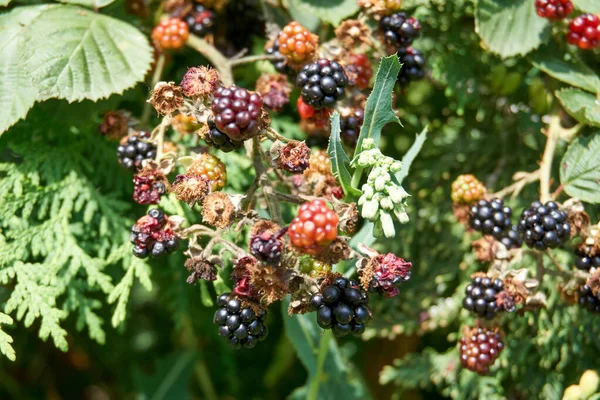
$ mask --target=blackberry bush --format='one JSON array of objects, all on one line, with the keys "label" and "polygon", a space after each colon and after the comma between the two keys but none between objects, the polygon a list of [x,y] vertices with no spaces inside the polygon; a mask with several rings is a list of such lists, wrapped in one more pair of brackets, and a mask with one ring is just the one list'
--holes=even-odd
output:
[{"label": "blackberry bush", "polygon": [[591,14],[585,14],[577,17],[570,22],[567,38],[568,43],[575,45],[584,50],[596,49],[600,44],[600,19],[598,16]]},{"label": "blackberry bush", "polygon": [[510,229],[501,234],[498,240],[509,250],[514,249],[521,248],[523,242],[519,233],[517,226],[513,225]]},{"label": "blackberry bush", "polygon": [[481,182],[472,174],[459,175],[452,184],[451,198],[455,204],[471,204],[484,198],[486,194],[486,189],[482,182]]},{"label": "blackberry bush", "polygon": [[317,254],[323,251],[337,236],[339,218],[335,212],[328,207],[325,201],[320,199],[308,202],[301,205],[298,211],[297,217],[293,220],[289,227],[288,232],[292,245],[297,249],[306,254]]},{"label": "blackberry bush", "polygon": [[504,206],[503,200],[495,198],[490,201],[484,200],[480,200],[470,208],[471,215],[469,221],[470,227],[477,231],[491,235],[498,239],[502,237],[505,232],[511,227],[511,221],[512,211],[510,207]]},{"label": "blackberry bush", "polygon": [[152,31],[152,39],[156,46],[161,49],[180,49],[185,45],[189,35],[189,29],[187,23],[178,18],[170,18],[161,21]]},{"label": "blackberry bush", "polygon": [[522,213],[518,226],[519,231],[522,239],[527,246],[539,250],[545,250],[549,248],[555,248],[569,240],[571,228],[567,220],[567,214],[563,211],[559,209],[557,204],[551,201],[544,204],[538,201],[534,201],[531,206]]},{"label": "blackberry bush", "polygon": [[265,323],[266,311],[260,308],[256,310],[246,305],[239,299],[229,293],[224,293],[219,296],[217,300],[217,304],[220,308],[214,313],[213,322],[219,326],[218,332],[221,337],[225,338],[230,346],[235,349],[255,347],[258,342],[264,340],[268,334],[268,329]]},{"label": "blackberry bush", "polygon": [[207,133],[203,137],[204,141],[210,146],[225,152],[230,152],[234,150],[242,147],[244,141],[235,141],[231,139],[228,135],[220,131],[217,127],[213,117],[209,117],[207,124]]},{"label": "blackberry bush", "polygon": [[411,82],[423,79],[424,75],[424,70],[425,60],[422,52],[409,46],[407,49],[399,51],[398,53],[403,66],[398,77],[398,81],[401,86],[406,86]]},{"label": "blackberry bush", "polygon": [[300,88],[303,102],[317,110],[324,108],[332,108],[337,101],[345,98],[345,89],[348,83],[348,79],[343,68],[339,63],[325,59],[320,59],[312,63],[305,65],[298,74],[296,80],[296,85]]},{"label": "blackberry bush", "polygon": [[580,289],[578,294],[579,304],[584,308],[591,312],[596,313],[600,313],[600,296],[594,294],[590,286],[588,285],[583,285]]},{"label": "blackberry bush", "polygon": [[592,246],[584,246],[576,249],[575,252],[575,267],[581,270],[588,271],[592,268],[600,268],[600,257]]},{"label": "blackberry bush", "polygon": [[286,25],[280,33],[277,40],[279,52],[286,57],[286,58],[291,65],[301,66],[303,64],[313,59],[317,52],[318,42],[318,37],[305,28],[296,21],[293,21]]},{"label": "blackberry bush", "polygon": [[150,133],[142,131],[136,135],[132,135],[123,139],[117,149],[117,155],[119,163],[126,168],[135,171],[141,168],[143,160],[150,160],[155,158],[157,149],[155,145],[148,141],[150,138]]},{"label": "blackberry bush", "polygon": [[344,116],[340,119],[341,133],[342,139],[344,143],[351,147],[356,146],[357,141],[360,134],[360,129],[362,126],[364,119],[364,109],[355,109],[349,114]]}]

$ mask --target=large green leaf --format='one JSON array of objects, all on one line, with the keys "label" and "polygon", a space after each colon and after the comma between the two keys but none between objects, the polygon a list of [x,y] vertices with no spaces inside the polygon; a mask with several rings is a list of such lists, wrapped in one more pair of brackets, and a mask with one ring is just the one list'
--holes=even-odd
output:
[{"label": "large green leaf", "polygon": [[299,358],[307,370],[309,376],[307,385],[294,393],[290,398],[333,399],[342,399],[346,400],[357,399],[367,400],[371,397],[362,379],[351,363],[342,356],[335,341],[331,336],[330,330],[324,335],[321,328],[317,325],[314,313],[291,316],[286,315],[290,300],[288,296],[282,303],[282,310],[285,322],[285,331],[297,352]]},{"label": "large green leaf", "polygon": [[340,132],[341,132],[340,123],[340,115],[336,110],[331,119],[331,133],[328,148],[328,152],[332,162],[332,170],[342,187],[346,196],[360,196],[361,192],[351,186],[351,176],[348,168],[350,161],[342,146]]},{"label": "large green leaf", "polygon": [[329,23],[335,26],[339,25],[341,21],[355,14],[359,9],[357,1],[353,0],[288,0],[289,5],[297,10],[320,18],[324,21]]},{"label": "large green leaf", "polygon": [[568,148],[561,162],[560,171],[560,180],[566,193],[583,201],[593,203],[600,203],[600,156],[600,131],[591,136],[587,137],[578,137]]},{"label": "large green leaf", "polygon": [[600,101],[592,94],[575,88],[561,89],[555,93],[560,102],[569,114],[580,122],[589,125],[600,126]]},{"label": "large green leaf", "polygon": [[20,7],[0,16],[0,133],[4,132],[18,120],[25,117],[37,98],[37,89],[31,85],[31,80],[21,65],[20,58],[25,40],[24,33],[28,24],[38,16],[43,7]]},{"label": "large green leaf", "polygon": [[587,13],[591,13],[595,14],[600,13],[600,2],[597,0],[572,0],[572,2],[576,8],[577,8],[582,11]]},{"label": "large green leaf", "polygon": [[555,45],[548,45],[531,54],[529,58],[533,65],[558,80],[591,92],[596,93],[600,91],[600,78],[594,72],[594,71],[577,59],[566,59],[563,53]]},{"label": "large green leaf", "polygon": [[547,19],[541,18],[536,15],[534,1],[512,0],[478,0],[476,14],[476,31],[481,38],[486,48],[504,58],[519,55],[524,55],[537,48],[550,36],[551,26]]},{"label": "large green leaf", "polygon": [[414,160],[420,151],[424,143],[427,138],[427,126],[421,133],[417,135],[415,141],[411,147],[408,151],[404,156],[402,160],[402,169],[394,176],[400,186],[408,174],[411,165]]},{"label": "large green leaf", "polygon": [[46,7],[27,29],[27,40],[25,46],[25,63],[40,92],[39,100],[56,97],[74,101],[86,99],[97,100],[115,93],[120,93],[134,85],[143,78],[152,60],[152,50],[147,39],[139,30],[124,22],[74,6],[60,5],[52,5]]},{"label": "large green leaf", "polygon": [[56,0],[65,3],[79,5],[95,9],[101,8],[111,4],[116,0]]}]

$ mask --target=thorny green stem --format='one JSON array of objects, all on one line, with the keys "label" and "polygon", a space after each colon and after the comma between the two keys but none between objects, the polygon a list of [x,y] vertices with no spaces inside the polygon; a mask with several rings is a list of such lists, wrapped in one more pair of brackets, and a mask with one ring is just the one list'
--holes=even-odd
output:
[{"label": "thorny green stem", "polygon": [[244,64],[258,61],[269,60],[274,61],[283,59],[283,56],[266,54],[260,54],[262,55],[249,56],[238,58],[234,58],[229,60],[229,66],[232,67]]},{"label": "thorny green stem", "polygon": [[217,70],[219,73],[221,81],[225,86],[230,86],[234,84],[233,76],[229,60],[219,51],[213,46],[205,40],[195,35],[190,34],[187,43],[188,46],[194,49],[206,57]]},{"label": "thorny green stem", "polygon": [[325,330],[321,337],[319,345],[319,349],[317,357],[317,363],[315,373],[311,382],[307,396],[307,400],[318,400],[319,388],[320,384],[322,380],[322,376],[324,365],[327,355],[330,341],[332,337],[332,333],[331,330]]},{"label": "thorny green stem", "polygon": [[279,192],[275,192],[275,194],[280,200],[291,203],[298,204],[302,204],[308,201],[311,201],[318,198],[314,196],[307,196],[290,194]]},{"label": "thorny green stem", "polygon": [[[161,52],[157,60],[155,68],[153,74],[150,86],[150,90],[153,90],[156,85],[160,80],[164,69],[166,58],[165,54]],[[150,103],[146,102],[144,106],[143,113],[141,119],[142,126],[148,123],[151,113],[152,107]]]},{"label": "thorny green stem", "polygon": [[559,137],[560,129],[560,120],[558,116],[554,114],[551,118],[547,131],[547,139],[543,155],[540,166],[540,202],[545,203],[551,199],[550,190],[551,172],[554,155],[556,148],[557,141]]},{"label": "thorny green stem", "polygon": [[270,127],[266,127],[262,132],[266,137],[273,141],[279,140],[280,141],[284,143],[287,143],[292,141],[292,140],[285,137],[278,133],[277,131]]}]

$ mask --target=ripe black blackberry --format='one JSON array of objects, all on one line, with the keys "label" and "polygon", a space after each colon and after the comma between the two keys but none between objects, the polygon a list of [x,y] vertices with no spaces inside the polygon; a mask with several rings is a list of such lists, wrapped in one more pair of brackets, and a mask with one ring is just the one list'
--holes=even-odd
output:
[{"label": "ripe black blackberry", "polygon": [[217,304],[220,308],[214,313],[213,322],[219,326],[219,335],[227,339],[230,346],[235,349],[244,348],[253,348],[260,341],[264,340],[268,334],[268,329],[264,322],[266,315],[266,310],[260,309],[257,313],[251,308],[246,306],[236,297],[229,293],[223,293],[217,299]]},{"label": "ripe black blackberry", "polygon": [[567,220],[567,214],[563,211],[559,209],[557,204],[551,201],[543,205],[538,201],[534,201],[530,207],[523,212],[518,225],[518,229],[522,239],[528,247],[540,250],[545,250],[548,248],[554,248],[566,242],[570,236],[570,226]]},{"label": "ripe black blackberry", "polygon": [[423,79],[424,75],[424,70],[425,60],[422,52],[416,49],[409,47],[398,52],[398,54],[402,67],[398,77],[398,81],[401,86],[407,86],[410,82]]},{"label": "ripe black blackberry", "polygon": [[241,142],[254,136],[259,130],[261,126],[260,122],[263,102],[261,97],[256,93],[247,90],[234,85],[229,87],[219,87],[215,92],[211,108],[214,115],[214,122],[218,130],[228,136],[232,142]]},{"label": "ripe black blackberry", "polygon": [[592,268],[600,268],[600,256],[596,254],[592,255],[592,246],[586,246],[583,248],[579,248],[575,250],[575,265],[577,269],[588,271]]},{"label": "ripe black blackberry", "polygon": [[337,101],[344,98],[345,94],[345,88],[348,84],[348,79],[343,68],[339,63],[325,59],[320,59],[305,65],[298,74],[296,80],[296,84],[301,90],[302,101],[316,109],[333,108]]},{"label": "ripe black blackberry", "polygon": [[333,284],[327,286],[320,292],[313,295],[310,300],[310,309],[317,312],[317,322],[322,329],[331,329],[334,335],[338,337],[345,336],[350,333],[357,336],[361,335],[365,331],[366,325],[371,321],[371,312],[368,306],[368,296],[366,292],[360,289],[357,283],[340,276],[334,280]]},{"label": "ripe black blackberry", "polygon": [[150,133],[142,131],[137,135],[130,136],[123,140],[117,149],[117,156],[120,164],[126,168],[135,171],[140,168],[143,160],[148,159],[155,159],[157,147],[153,144],[146,141],[150,139]]},{"label": "ripe black blackberry", "polygon": [[231,140],[228,136],[219,130],[216,125],[213,117],[209,117],[207,122],[208,128],[208,132],[203,138],[207,145],[211,146],[225,152],[231,152],[231,151],[242,147],[244,141],[235,141]]},{"label": "ripe black blackberry", "polygon": [[512,225],[511,228],[499,236],[501,237],[497,239],[509,250],[519,248],[522,246],[523,242],[519,234],[517,227],[514,225]]},{"label": "ripe black blackberry", "polygon": [[500,239],[506,232],[511,227],[511,223],[510,219],[512,215],[512,211],[510,207],[504,206],[503,200],[495,198],[490,201],[484,200],[479,200],[470,210],[471,214],[469,220],[469,224],[471,228],[477,231],[494,236],[496,239]]},{"label": "ripe black blackberry", "polygon": [[265,49],[265,52],[270,55],[275,55],[283,57],[279,60],[272,60],[271,62],[277,72],[287,75],[293,75],[294,71],[287,63],[287,61],[279,51],[279,43],[276,39],[272,44]]},{"label": "ripe black blackberry", "polygon": [[280,263],[281,259],[283,244],[280,239],[287,232],[287,228],[283,228],[273,235],[268,232],[264,232],[253,236],[250,240],[250,252],[260,261],[268,265],[276,266]]},{"label": "ripe black blackberry", "polygon": [[170,253],[177,249],[178,245],[178,240],[171,229],[168,218],[163,212],[157,209],[151,209],[147,215],[138,219],[131,229],[130,240],[134,245],[132,252],[137,258],[145,258],[149,255],[153,257],[158,257],[166,253]]},{"label": "ripe black blackberry", "polygon": [[481,328],[472,328],[470,331],[466,332],[460,340],[460,360],[463,367],[468,369],[481,375],[486,375],[489,371],[489,367],[494,364],[496,359],[504,348],[501,336],[499,333]]},{"label": "ripe black blackberry", "polygon": [[387,44],[395,49],[401,48],[405,48],[411,45],[414,40],[419,34],[421,26],[418,20],[413,17],[409,17],[403,12],[398,12],[382,18],[379,23],[379,28],[383,35],[384,40]]},{"label": "ripe black blackberry", "polygon": [[579,295],[579,304],[591,312],[600,313],[600,297],[593,294],[592,290],[589,285],[585,285],[580,288]]},{"label": "ripe black blackberry", "polygon": [[200,37],[206,36],[208,34],[213,32],[215,24],[215,20],[216,16],[212,10],[206,8],[200,4],[196,4],[188,15],[184,19],[187,24],[189,28],[189,31]]},{"label": "ripe black blackberry", "polygon": [[344,116],[340,119],[341,135],[342,139],[344,143],[351,147],[355,147],[360,133],[360,130],[364,120],[364,110],[359,108],[354,110],[351,114]]},{"label": "ripe black blackberry", "polygon": [[[504,289],[503,281],[499,279],[491,279],[487,277],[478,277],[473,278],[471,284],[466,287],[465,294],[466,296],[463,301],[463,307],[468,310],[473,312],[479,316],[487,319],[491,319],[500,311],[504,311],[496,304],[496,295]],[[513,309],[506,310],[510,312],[514,311],[514,307]]]}]

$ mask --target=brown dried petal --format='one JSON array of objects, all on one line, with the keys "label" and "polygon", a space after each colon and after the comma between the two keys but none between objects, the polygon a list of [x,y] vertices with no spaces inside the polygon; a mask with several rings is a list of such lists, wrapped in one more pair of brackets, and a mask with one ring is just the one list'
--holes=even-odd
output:
[{"label": "brown dried petal", "polygon": [[337,237],[324,251],[314,256],[315,259],[324,263],[331,265],[335,264],[341,261],[349,258],[351,251],[350,247],[348,244],[347,240],[340,237]]},{"label": "brown dried petal", "polygon": [[172,82],[167,83],[165,82],[158,82],[151,93],[151,97],[149,101],[158,113],[162,115],[169,115],[178,110],[183,104],[184,99],[183,96],[183,91],[181,87],[177,86]]},{"label": "brown dried petal", "polygon": [[478,260],[485,263],[490,262],[495,259],[495,255],[498,250],[498,243],[488,236],[482,238],[474,241],[472,243],[473,252],[474,251]]},{"label": "brown dried petal", "polygon": [[202,205],[203,207],[202,213],[203,221],[208,224],[215,227],[225,229],[232,224],[235,213],[235,207],[227,194],[220,192],[214,192],[205,197]]},{"label": "brown dried petal", "polygon": [[339,42],[347,51],[356,52],[361,52],[372,46],[373,43],[371,39],[372,33],[368,26],[367,26],[362,22],[358,20],[344,20],[335,30],[335,34]]},{"label": "brown dried petal", "polygon": [[281,147],[278,158],[274,160],[277,167],[291,173],[300,173],[306,170],[309,166],[309,160],[311,152],[305,142],[296,141],[294,140],[289,142]]},{"label": "brown dried petal", "polygon": [[271,236],[277,232],[281,229],[279,225],[274,222],[270,220],[258,220],[252,227],[250,231],[250,237],[256,236],[265,233]]},{"label": "brown dried petal", "polygon": [[268,305],[276,301],[283,299],[288,292],[289,284],[289,280],[291,272],[283,268],[266,266],[255,264],[247,267],[250,284],[260,299]]},{"label": "brown dried petal", "polygon": [[190,284],[194,284],[200,279],[211,281],[216,280],[217,270],[215,266],[201,258],[197,257],[193,257],[186,260],[184,265],[191,274],[189,276],[186,282]]},{"label": "brown dried petal", "polygon": [[192,207],[195,204],[203,201],[210,191],[211,186],[209,181],[197,175],[178,175],[170,192],[174,193],[177,199],[186,203]]},{"label": "brown dried petal", "polygon": [[128,131],[128,127],[129,121],[127,116],[124,112],[120,111],[108,111],[104,114],[102,123],[99,125],[98,129],[101,134],[107,137],[112,140],[119,140],[126,136]]},{"label": "brown dried petal", "polygon": [[220,79],[217,71],[210,67],[201,66],[199,67],[193,67],[188,69],[182,80],[181,85],[184,94],[188,97],[204,99],[210,97],[220,84]]}]

